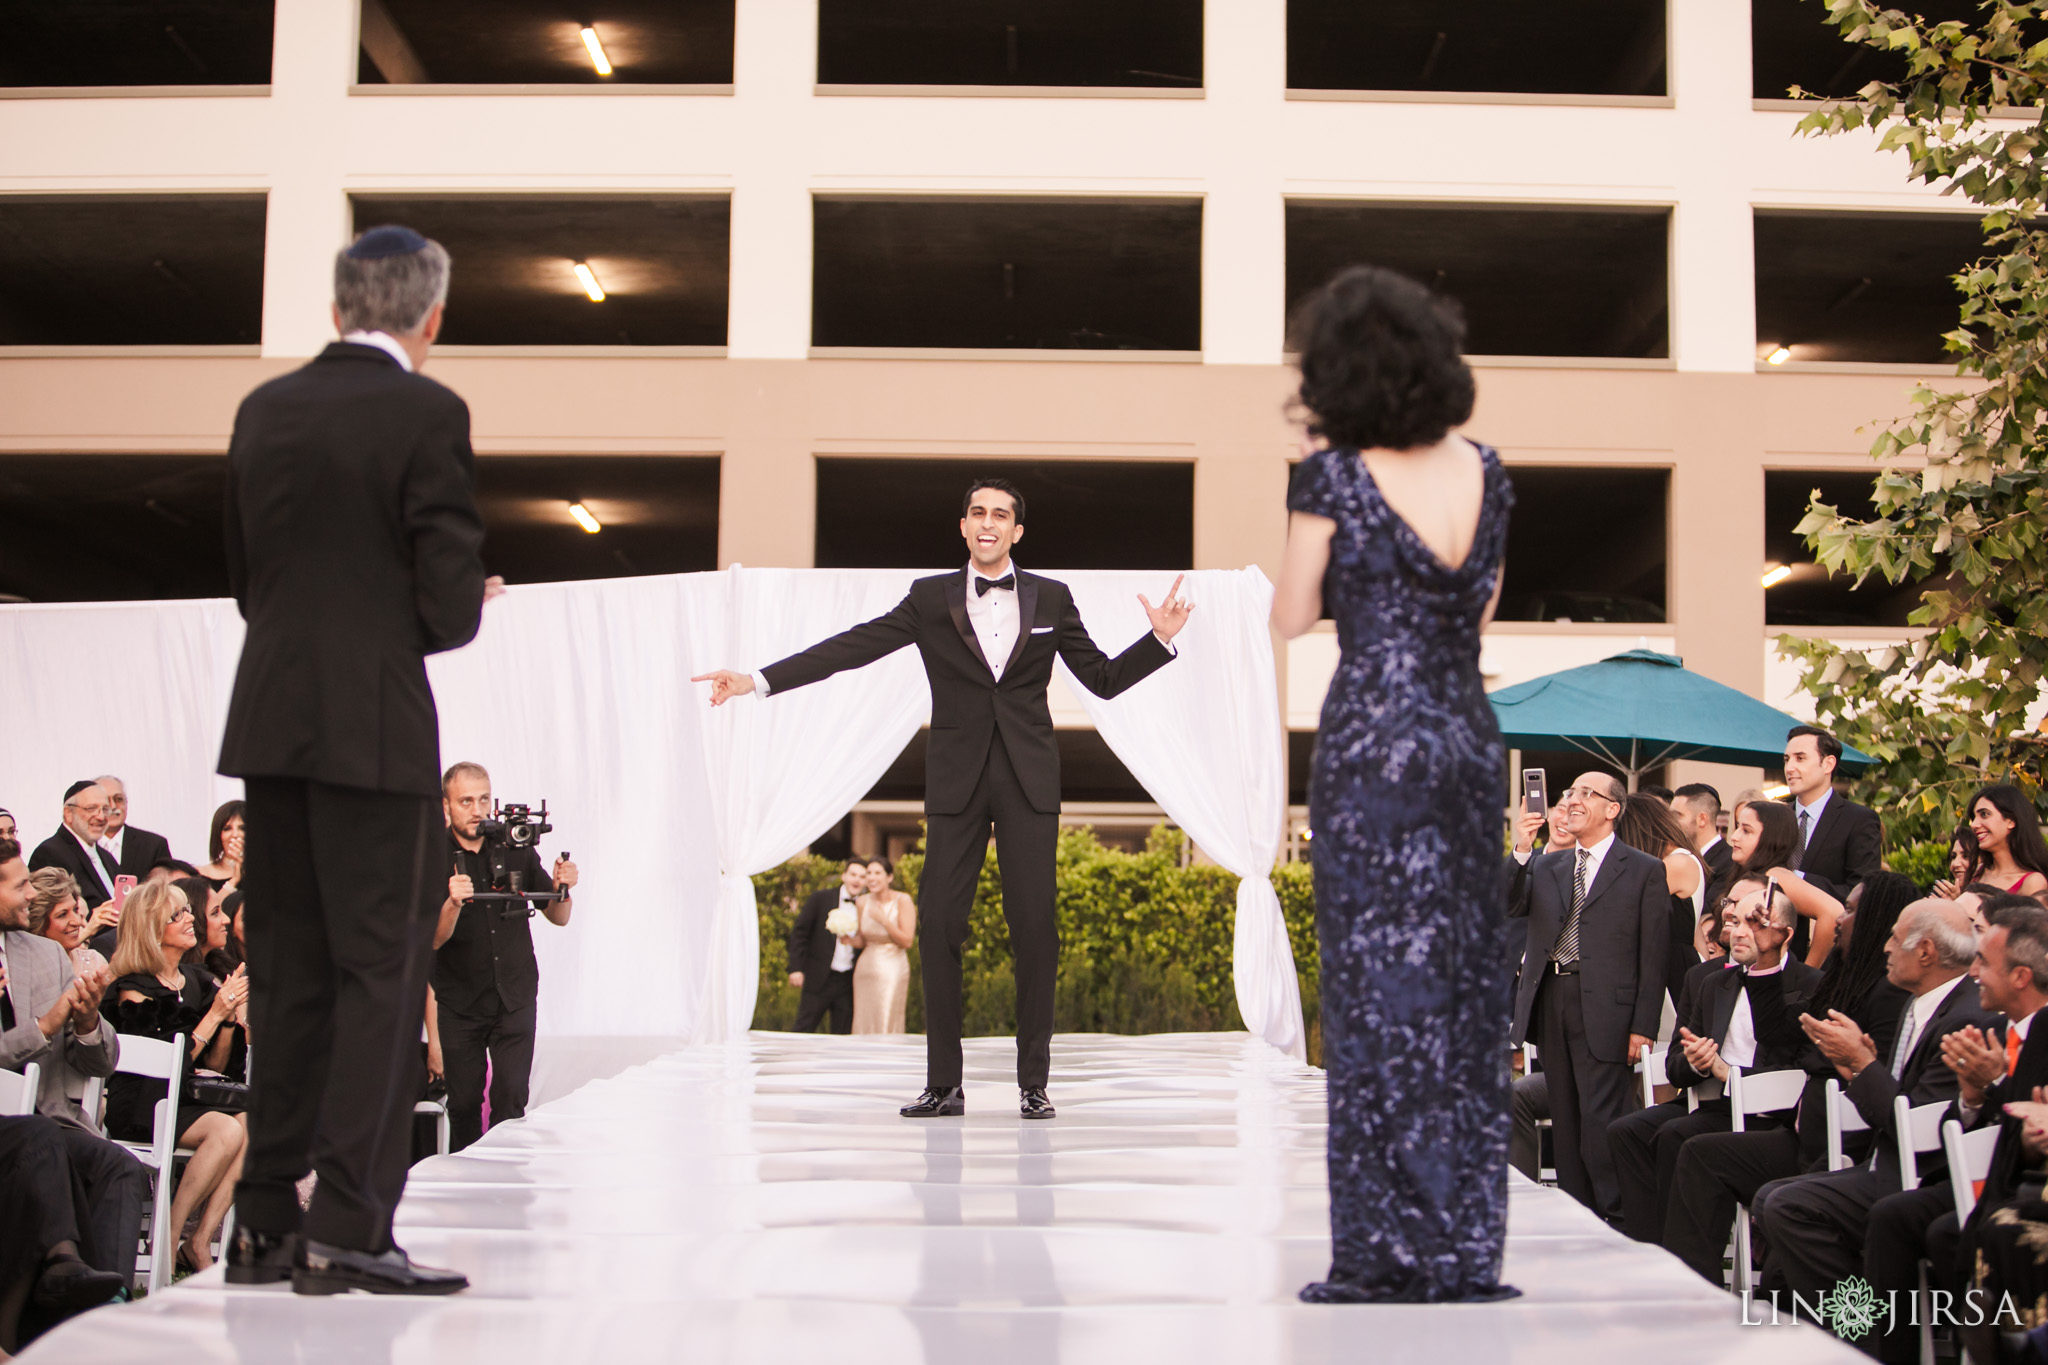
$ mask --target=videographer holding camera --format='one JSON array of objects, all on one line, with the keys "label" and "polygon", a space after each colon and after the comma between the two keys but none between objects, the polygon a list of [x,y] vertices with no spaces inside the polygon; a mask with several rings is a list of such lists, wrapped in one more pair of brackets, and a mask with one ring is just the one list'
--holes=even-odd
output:
[{"label": "videographer holding camera", "polygon": [[491,1068],[490,1107],[494,1124],[524,1116],[528,1096],[536,1026],[538,972],[528,923],[532,906],[557,926],[569,923],[578,869],[565,852],[545,869],[535,844],[549,829],[544,805],[538,817],[518,805],[495,812],[489,774],[480,764],[459,761],[443,775],[443,793],[452,869],[434,940],[436,951],[432,980],[451,1120],[451,1150],[461,1150],[480,1138],[487,1057]]}]

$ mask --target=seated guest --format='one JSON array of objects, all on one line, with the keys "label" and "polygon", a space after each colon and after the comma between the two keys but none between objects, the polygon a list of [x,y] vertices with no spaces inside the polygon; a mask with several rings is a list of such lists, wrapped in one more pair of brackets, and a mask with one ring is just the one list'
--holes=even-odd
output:
[{"label": "seated guest", "polygon": [[205,877],[217,890],[239,882],[245,846],[243,821],[244,801],[237,799],[222,804],[215,812],[210,823],[208,841],[210,862],[197,869],[197,874]]},{"label": "seated guest", "polygon": [[108,961],[86,943],[87,935],[92,921],[88,919],[75,879],[60,869],[48,868],[31,873],[31,897],[29,911],[29,931],[56,942],[70,954],[74,968],[80,974],[107,970]]},{"label": "seated guest", "polygon": [[60,830],[41,843],[29,858],[29,869],[60,868],[73,874],[90,909],[112,897],[118,869],[112,857],[99,847],[98,840],[106,825],[108,805],[104,791],[91,781],[79,781],[66,790]]},{"label": "seated guest", "polygon": [[[1710,1282],[1720,1285],[1722,1260],[1739,1203],[1753,1203],[1757,1190],[1771,1181],[1826,1168],[1825,1082],[1838,1074],[1810,1040],[1796,1063],[1809,1073],[1796,1125],[1761,1124],[1746,1132],[1703,1135],[1685,1144],[1680,1153],[1664,1227],[1664,1245]],[[1837,950],[1806,1005],[1807,1016],[1826,1019],[1832,1011],[1843,1011],[1871,1039],[1877,1052],[1888,1056],[1909,992],[1889,979],[1894,926],[1905,909],[1919,897],[1911,879],[1889,872],[1878,874],[1851,893],[1856,907],[1841,919]],[[1844,1145],[1849,1155],[1867,1155],[1868,1133],[1850,1135]]]},{"label": "seated guest", "polygon": [[228,891],[221,899],[220,909],[227,918],[227,931],[223,946],[207,952],[204,964],[217,981],[223,981],[244,965],[247,959],[243,907],[243,893],[239,890]]},{"label": "seated guest", "polygon": [[[113,970],[117,973],[107,1010],[120,1032],[168,1041],[183,1033],[188,1039],[190,1067],[223,1074],[230,1061],[233,1035],[247,998],[247,974],[238,974],[217,988],[202,968],[181,965],[195,941],[192,912],[182,891],[171,885],[147,884],[132,893],[123,912]],[[193,1152],[176,1187],[170,1212],[170,1228],[183,1230],[196,1210],[201,1214],[195,1235],[178,1243],[177,1264],[198,1271],[213,1263],[209,1248],[231,1203],[244,1152],[246,1129],[238,1110],[185,1097],[180,1098],[178,1146]],[[114,1136],[131,1141],[151,1140],[156,1102],[166,1097],[164,1081],[121,1073],[107,1082],[107,1127]]]},{"label": "seated guest", "polygon": [[156,862],[171,857],[167,841],[160,835],[128,824],[128,796],[124,780],[116,776],[104,775],[95,780],[106,794],[109,808],[106,826],[99,845],[114,857],[118,873],[136,877],[139,882]]},{"label": "seated guest", "polygon": [[[1668,1080],[1681,1097],[1617,1119],[1606,1129],[1612,1160],[1621,1186],[1625,1232],[1637,1241],[1661,1242],[1673,1178],[1682,1146],[1696,1135],[1728,1131],[1732,1117],[1724,1086],[1732,1066],[1759,1071],[1782,1069],[1804,1051],[1796,1017],[1820,974],[1786,956],[1794,912],[1781,890],[1764,883],[1738,900],[1729,939],[1733,970],[1718,970],[1698,983],[1690,1017],[1682,1022],[1666,1063]],[[1700,1107],[1689,1112],[1684,1093],[1696,1092]]]},{"label": "seated guest", "polygon": [[84,1211],[80,1256],[95,1269],[113,1273],[125,1284],[132,1279],[137,1250],[137,1231],[147,1185],[144,1169],[132,1155],[105,1139],[79,1103],[90,1078],[111,1076],[119,1053],[115,1029],[100,1013],[109,978],[102,973],[76,973],[69,954],[56,944],[27,930],[32,883],[18,844],[0,841],[0,1068],[21,1071],[32,1062],[41,1070],[35,1110],[60,1127],[78,1205]]},{"label": "seated guest", "polygon": [[1672,789],[1658,784],[1640,783],[1635,794],[1639,794],[1660,801],[1668,806],[1673,796]]},{"label": "seated guest", "polygon": [[[1906,909],[1893,929],[1890,980],[1910,992],[1888,1060],[1879,1054],[1873,1040],[1842,1011],[1801,1021],[1808,1035],[1844,1081],[1844,1093],[1876,1136],[1870,1160],[1847,1169],[1776,1180],[1759,1189],[1753,1208],[1765,1248],[1764,1287],[1802,1294],[1809,1303],[1864,1266],[1863,1246],[1872,1206],[1900,1189],[1898,1138],[1892,1118],[1895,1097],[1905,1095],[1912,1107],[1951,1100],[1957,1095],[1957,1073],[1944,1058],[1950,1035],[1996,1028],[1999,1020],[1962,981],[1976,956],[1976,938],[1963,911],[1948,901],[1921,900]],[[1922,1180],[1934,1185],[1945,1177],[1939,1152],[1921,1155]]]},{"label": "seated guest", "polygon": [[228,932],[228,916],[224,906],[224,893],[214,887],[205,877],[177,878],[172,884],[182,892],[194,913],[195,944],[184,960],[184,965],[204,966],[208,953],[225,949]]},{"label": "seated guest", "polygon": [[1980,878],[2011,894],[2036,896],[2048,889],[2048,843],[2041,834],[2038,816],[2030,799],[2015,785],[2001,783],[1983,786],[1971,801],[1970,824],[1980,850]]},{"label": "seated guest", "polygon": [[1958,899],[1962,890],[1980,879],[1982,856],[1975,834],[1968,823],[1957,825],[1950,837],[1948,867],[1950,877],[1935,881],[1932,890],[1933,896],[1953,900]]},{"label": "seated guest", "polygon": [[1841,902],[1821,883],[1802,878],[1797,871],[1801,864],[1798,828],[1789,806],[1760,799],[1742,802],[1735,809],[1727,840],[1742,876],[1769,878],[1787,894],[1798,917],[1790,952],[1809,966],[1819,966],[1832,948],[1836,922],[1842,910]]},{"label": "seated guest", "polygon": [[32,1303],[42,1318],[62,1317],[109,1302],[127,1283],[116,1273],[95,1270],[80,1258],[81,1232],[63,1129],[52,1120],[38,1116],[0,1117],[0,1224],[9,1234],[0,1241],[0,1358],[21,1347],[19,1322],[22,1310]]},{"label": "seated guest", "polygon": [[1989,917],[1994,910],[2009,909],[2040,908],[2041,902],[2032,897],[2019,895],[2003,891],[1988,883],[1975,881],[1964,888],[1955,901],[1971,918],[1974,930],[1981,935],[1991,926]]},{"label": "seated guest", "polygon": [[151,866],[143,881],[166,882],[175,880],[179,878],[199,875],[199,869],[187,862],[173,857],[159,860]]},{"label": "seated guest", "polygon": [[1693,938],[1704,902],[1707,874],[1703,863],[1691,847],[1688,836],[1667,804],[1652,796],[1631,792],[1614,827],[1620,841],[1660,859],[1665,865],[1672,920],[1669,932],[1665,986],[1674,1007],[1682,992],[1686,973],[1700,961],[1693,949]]},{"label": "seated guest", "polygon": [[17,823],[12,813],[4,809],[0,809],[0,838],[18,843],[20,839]]}]

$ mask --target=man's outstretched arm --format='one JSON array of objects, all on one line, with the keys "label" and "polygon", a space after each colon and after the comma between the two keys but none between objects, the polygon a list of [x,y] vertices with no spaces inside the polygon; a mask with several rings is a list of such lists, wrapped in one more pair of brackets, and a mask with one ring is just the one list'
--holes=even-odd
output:
[{"label": "man's outstretched arm", "polygon": [[1184,576],[1177,578],[1162,603],[1155,607],[1142,593],[1137,596],[1151,624],[1152,631],[1111,660],[1097,646],[1083,624],[1070,595],[1059,627],[1058,644],[1059,655],[1078,680],[1094,694],[1107,699],[1118,695],[1174,658],[1172,641],[1185,624],[1194,606],[1179,595]]},{"label": "man's outstretched arm", "polygon": [[[823,679],[841,671],[862,667],[916,642],[916,612],[908,595],[890,612],[841,633],[761,670],[767,688],[759,690],[779,694]],[[717,706],[734,697],[754,692],[760,687],[755,674],[731,670],[717,670],[691,678],[693,682],[706,681],[713,683],[711,705]]]}]

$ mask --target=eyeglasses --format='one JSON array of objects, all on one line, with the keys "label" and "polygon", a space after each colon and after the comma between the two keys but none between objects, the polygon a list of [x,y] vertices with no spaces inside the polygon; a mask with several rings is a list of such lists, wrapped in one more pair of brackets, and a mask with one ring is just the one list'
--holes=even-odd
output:
[{"label": "eyeglasses", "polygon": [[1611,794],[1599,790],[1575,786],[1567,789],[1564,795],[1569,796],[1576,796],[1586,801],[1598,800],[1612,804],[1620,804]]},{"label": "eyeglasses", "polygon": [[91,805],[85,805],[74,802],[66,803],[66,809],[74,809],[89,816],[106,814],[108,808],[104,803]]}]

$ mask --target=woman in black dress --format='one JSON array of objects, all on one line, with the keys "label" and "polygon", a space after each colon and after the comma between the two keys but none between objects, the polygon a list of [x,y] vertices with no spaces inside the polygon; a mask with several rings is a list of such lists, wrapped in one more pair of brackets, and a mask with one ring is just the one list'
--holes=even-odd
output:
[{"label": "woman in black dress", "polygon": [[[192,911],[184,892],[174,885],[160,882],[137,886],[124,907],[112,969],[116,976],[103,1007],[120,1033],[169,1041],[182,1032],[189,1041],[187,1073],[201,1069],[224,1074],[235,1049],[235,1035],[245,1027],[247,973],[239,971],[217,986],[203,967],[181,965],[196,940]],[[186,1268],[200,1271],[212,1263],[209,1247],[230,1206],[246,1143],[245,1122],[234,1109],[181,1099],[178,1146],[192,1152],[179,1179],[170,1210],[170,1228],[182,1231],[194,1211],[204,1205],[194,1237],[179,1244],[177,1259]],[[155,1105],[167,1095],[164,1081],[119,1072],[107,1081],[105,1126],[114,1138],[146,1142],[153,1136]]]},{"label": "woman in black dress", "polygon": [[1334,616],[1342,656],[1323,708],[1309,793],[1329,1115],[1328,1171],[1333,1262],[1327,1278],[1300,1291],[1307,1302],[1473,1302],[1514,1296],[1500,1280],[1506,1221],[1509,1107],[1507,966],[1502,904],[1504,750],[1479,674],[1480,631],[1497,599],[1512,490],[1496,454],[1454,432],[1471,414],[1474,380],[1459,354],[1464,329],[1452,306],[1412,281],[1381,269],[1348,269],[1308,299],[1295,325],[1307,434],[1327,447],[1305,455],[1292,482],[1288,546],[1273,611],[1275,629],[1291,638]]}]

